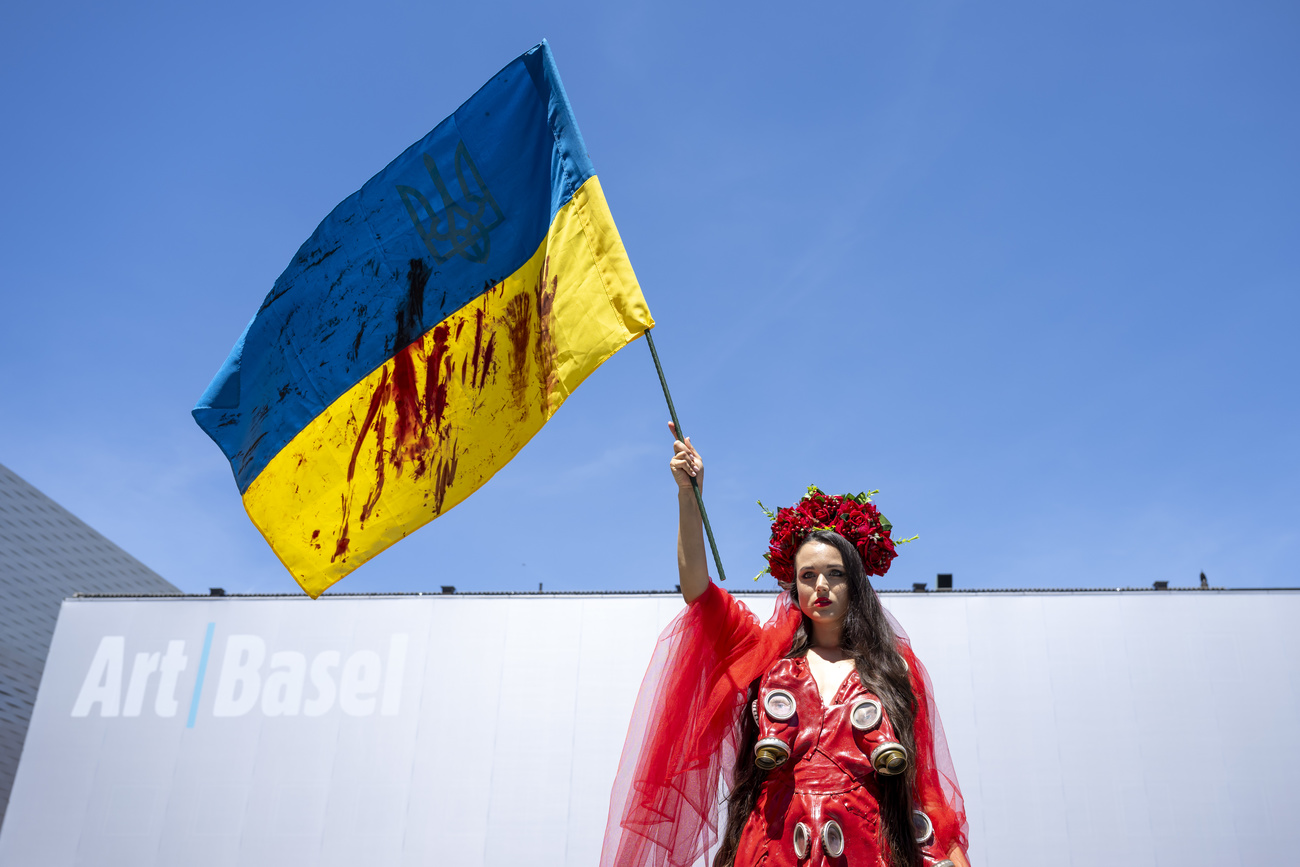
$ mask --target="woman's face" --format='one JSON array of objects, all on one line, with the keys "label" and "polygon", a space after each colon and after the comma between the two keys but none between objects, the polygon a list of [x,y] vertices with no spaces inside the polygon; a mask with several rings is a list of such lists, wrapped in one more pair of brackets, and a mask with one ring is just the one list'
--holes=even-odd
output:
[{"label": "woman's face", "polygon": [[815,623],[834,623],[843,619],[849,607],[849,581],[842,557],[836,547],[817,540],[806,542],[795,554],[795,580],[800,610]]}]

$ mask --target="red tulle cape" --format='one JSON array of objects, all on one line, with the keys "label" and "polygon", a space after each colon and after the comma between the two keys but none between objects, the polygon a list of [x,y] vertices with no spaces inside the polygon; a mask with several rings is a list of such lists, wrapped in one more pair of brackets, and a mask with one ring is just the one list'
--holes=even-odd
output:
[{"label": "red tulle cape", "polygon": [[[637,699],[613,789],[601,860],[601,867],[688,867],[710,852],[716,843],[723,804],[722,788],[736,760],[738,721],[750,684],[788,651],[802,616],[787,593],[780,594],[772,617],[762,626],[752,612],[713,583],[672,622],[660,638]],[[918,699],[915,735],[918,753],[916,799],[932,820],[938,839],[967,850],[967,829],[964,807],[927,675],[900,626],[890,617]]]}]

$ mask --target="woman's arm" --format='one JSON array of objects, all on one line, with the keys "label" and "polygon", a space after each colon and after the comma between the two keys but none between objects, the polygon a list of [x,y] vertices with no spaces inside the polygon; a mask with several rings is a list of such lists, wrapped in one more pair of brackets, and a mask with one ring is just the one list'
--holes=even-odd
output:
[{"label": "woman's arm", "polygon": [[[709,587],[709,578],[701,517],[692,487],[692,478],[703,489],[703,464],[700,455],[687,438],[685,442],[674,440],[674,455],[670,461],[670,467],[678,488],[679,521],[678,540],[678,559],[680,590],[685,600],[689,605]],[[675,435],[675,429],[670,421],[669,426]]]}]

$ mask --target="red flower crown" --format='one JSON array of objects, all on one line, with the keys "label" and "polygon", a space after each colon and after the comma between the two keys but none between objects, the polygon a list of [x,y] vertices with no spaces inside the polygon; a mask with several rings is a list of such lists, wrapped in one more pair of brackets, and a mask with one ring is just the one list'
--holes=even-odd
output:
[{"label": "red flower crown", "polygon": [[896,555],[895,543],[891,538],[892,525],[870,500],[875,491],[855,495],[829,496],[815,486],[809,486],[807,494],[792,508],[778,508],[775,515],[759,502],[760,507],[773,520],[768,552],[764,556],[768,563],[766,570],[781,584],[787,587],[794,579],[794,554],[810,533],[817,530],[828,530],[840,534],[858,550],[868,575],[884,576]]}]

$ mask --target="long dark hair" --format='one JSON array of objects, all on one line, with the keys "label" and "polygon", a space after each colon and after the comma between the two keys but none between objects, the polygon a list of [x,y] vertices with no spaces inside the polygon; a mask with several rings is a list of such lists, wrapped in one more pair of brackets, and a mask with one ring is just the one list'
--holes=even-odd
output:
[{"label": "long dark hair", "polygon": [[[882,848],[889,853],[891,867],[920,867],[924,860],[911,821],[915,760],[914,723],[916,710],[907,667],[897,648],[897,638],[868,579],[858,551],[844,537],[829,530],[812,531],[799,547],[813,540],[832,546],[840,553],[848,577],[849,599],[839,646],[853,657],[857,673],[865,688],[880,698],[897,737],[910,756],[906,773],[895,776],[877,775],[881,820],[880,831]],[[758,681],[750,685],[746,710],[740,716],[739,747],[728,802],[727,826],[713,867],[732,867],[742,831],[754,809],[767,772],[758,769],[751,757],[759,729],[747,707],[757,696]],[[794,638],[787,658],[805,656],[812,643],[812,625],[805,614]],[[792,585],[790,592],[797,608],[797,585]]]}]

